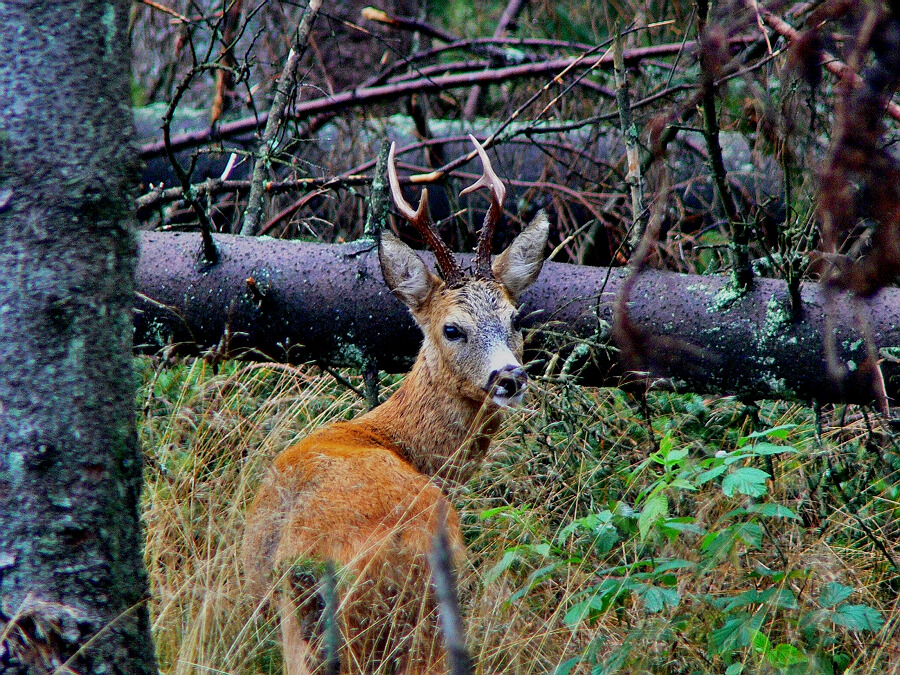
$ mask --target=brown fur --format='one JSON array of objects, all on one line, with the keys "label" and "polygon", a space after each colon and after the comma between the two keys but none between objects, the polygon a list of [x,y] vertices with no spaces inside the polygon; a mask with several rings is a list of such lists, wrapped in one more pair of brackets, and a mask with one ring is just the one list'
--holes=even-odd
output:
[{"label": "brown fur", "polygon": [[[276,586],[280,593],[285,672],[297,675],[319,667],[321,631],[320,565],[328,559],[338,566],[339,622],[343,639],[340,656],[342,672],[440,673],[445,671],[427,559],[438,524],[438,505],[446,501],[440,485],[465,480],[478,468],[500,423],[503,410],[487,393],[488,369],[493,362],[482,351],[497,343],[521,358],[522,336],[512,327],[516,301],[508,288],[526,288],[538,275],[546,236],[546,218],[532,224],[494,265],[502,281],[469,278],[451,289],[427,270],[415,254],[395,239],[381,258],[386,278],[399,297],[408,303],[425,336],[415,365],[398,391],[382,405],[353,421],[337,423],[317,431],[279,455],[248,512],[243,547],[244,569],[252,592],[262,599]],[[463,551],[457,513],[448,506],[447,528],[457,560]],[[449,341],[442,333],[448,322],[466,330],[466,341]]]}]

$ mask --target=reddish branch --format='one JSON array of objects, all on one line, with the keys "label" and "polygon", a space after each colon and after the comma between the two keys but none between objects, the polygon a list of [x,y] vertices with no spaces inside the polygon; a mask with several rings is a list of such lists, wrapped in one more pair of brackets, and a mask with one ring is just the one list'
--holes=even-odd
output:
[{"label": "reddish branch", "polygon": [[[519,78],[543,77],[575,66],[581,70],[600,67],[612,68],[612,56],[603,56],[558,58],[540,62],[470,73],[456,73],[438,77],[416,79],[394,84],[359,88],[298,103],[286,113],[295,118],[305,118],[313,115],[364,106],[416,93],[432,93],[448,89],[471,87],[476,84],[498,83]],[[178,151],[213,141],[251,132],[267,123],[268,115],[262,114],[255,117],[238,120],[220,125],[217,129],[208,129],[172,136],[170,142],[173,150]],[[624,56],[626,65],[634,65],[646,59],[672,55],[694,46],[694,43],[678,43],[626,50]],[[165,151],[165,145],[159,141],[143,145],[140,158],[146,159],[160,155]]]},{"label": "reddish branch", "polygon": [[243,223],[240,232],[244,235],[255,235],[259,233],[261,216],[263,209],[263,182],[269,164],[275,152],[278,136],[295,83],[300,61],[307,47],[312,28],[323,0],[310,0],[297,29],[291,49],[275,90],[275,95],[267,118],[264,132],[260,142],[260,151],[254,162],[251,187]]},{"label": "reddish branch", "polygon": [[[766,24],[776,32],[793,44],[801,38],[799,32],[782,19],[769,11],[755,6],[755,3],[747,2],[752,11],[758,11]],[[853,78],[855,85],[861,78],[853,70],[848,68],[847,64],[841,61],[826,51],[822,51],[820,58],[820,64],[830,73],[840,79],[846,74]],[[886,109],[887,114],[894,119],[900,121],[900,107],[894,101],[888,101]]]},{"label": "reddish branch", "polygon": [[[505,36],[511,25],[513,25],[526,4],[528,0],[510,0],[499,21],[493,37],[498,38]],[[475,85],[470,91],[463,113],[464,118],[471,120],[474,116],[481,94],[482,89],[480,85]]]},{"label": "reddish branch", "polygon": [[433,25],[421,20],[414,18],[393,16],[389,15],[383,11],[371,7],[367,7],[362,10],[363,18],[369,20],[396,28],[413,32],[417,32],[428,37],[434,38],[446,42],[453,42],[459,39],[458,37]]},{"label": "reddish branch", "polygon": [[220,55],[220,61],[222,68],[216,71],[216,87],[210,115],[211,123],[215,124],[230,107],[234,84],[234,69],[238,66],[234,54],[234,44],[239,34],[240,23],[242,16],[243,0],[232,0],[230,6],[225,10],[222,22],[222,49]]},{"label": "reddish branch", "polygon": [[[344,175],[319,178],[302,178],[273,181],[264,181],[263,186],[264,191],[269,194],[279,194],[299,190],[307,190],[317,188],[336,188],[370,184],[372,177],[353,172]],[[191,186],[191,190],[198,200],[211,196],[233,192],[247,192],[251,186],[251,180],[231,180],[209,179]],[[135,207],[140,213],[186,197],[184,191],[180,186],[166,189],[155,189],[135,200]]]}]

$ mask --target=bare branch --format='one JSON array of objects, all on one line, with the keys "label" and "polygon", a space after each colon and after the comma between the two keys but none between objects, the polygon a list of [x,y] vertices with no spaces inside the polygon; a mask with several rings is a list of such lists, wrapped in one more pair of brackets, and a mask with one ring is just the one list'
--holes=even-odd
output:
[{"label": "bare branch", "polygon": [[[783,37],[793,43],[800,39],[800,33],[785,21],[770,11],[760,8],[759,11],[765,23]],[[848,65],[826,51],[822,51],[819,63],[830,73],[839,79],[843,78],[848,71]],[[888,101],[886,109],[887,114],[894,119],[900,121],[900,105],[892,101]],[[855,85],[860,80],[860,76],[851,69],[849,73]],[[755,11],[754,3],[749,6]]]},{"label": "bare branch", "polygon": [[706,141],[716,190],[728,220],[732,235],[732,254],[734,279],[738,288],[742,290],[748,288],[753,280],[753,271],[750,263],[749,246],[750,235],[748,227],[739,213],[730,186],[724,164],[719,136],[720,132],[716,107],[716,77],[724,64],[717,61],[723,51],[724,36],[706,24],[706,20],[709,7],[707,0],[698,0],[697,5],[698,24],[700,33],[701,98],[704,126],[704,137]]},{"label": "bare branch", "polygon": [[[558,58],[540,62],[470,73],[458,73],[432,78],[419,78],[394,84],[359,88],[295,104],[288,113],[292,118],[300,119],[323,113],[360,107],[414,93],[422,94],[457,88],[465,88],[477,84],[497,83],[520,78],[542,77],[571,69],[585,70],[595,68],[610,68],[614,65],[610,55]],[[264,113],[258,116],[221,124],[217,129],[206,129],[173,136],[170,141],[173,150],[178,151],[220,139],[230,138],[251,131],[267,123],[268,115]],[[661,56],[677,54],[682,49],[687,50],[693,43],[677,43],[624,51],[625,65],[634,65],[644,60]],[[140,156],[144,160],[162,154],[165,150],[165,145],[159,142],[142,145]]]},{"label": "bare branch", "polygon": [[626,182],[629,186],[631,195],[632,217],[632,223],[631,234],[629,243],[631,250],[635,249],[643,236],[644,227],[642,185],[638,141],[638,133],[633,121],[624,60],[624,41],[618,29],[615,37],[613,51],[617,101],[621,128],[626,148],[626,154],[628,170],[626,177]]},{"label": "bare branch", "polygon": [[[227,356],[295,363],[314,361],[326,364],[363,366],[356,359],[361,353],[375,356],[381,371],[405,372],[422,339],[405,305],[385,293],[376,251],[371,242],[331,245],[219,235],[216,241],[225,254],[213,274],[205,274],[195,266],[199,235],[142,232],[137,284],[135,344],[153,351],[171,344],[189,353],[219,345],[227,331]],[[785,320],[772,329],[773,306],[790,307],[787,283],[764,277],[727,309],[728,331],[721,331],[724,310],[710,310],[733,296],[726,275],[685,275],[644,268],[627,297],[629,319],[651,335],[696,345],[702,358],[661,351],[648,354],[654,373],[677,381],[683,390],[753,397],[867,403],[875,399],[870,376],[856,369],[836,388],[828,375],[823,348],[825,329],[823,284],[805,283],[801,289],[802,321]],[[598,320],[609,323],[627,270],[547,262],[535,286],[524,295],[522,314],[542,323],[530,346],[532,357],[574,342],[591,346],[592,367],[581,375],[587,383],[615,386],[622,376],[619,354],[596,342]],[[900,289],[885,288],[870,309],[871,331],[884,356],[900,343]],[[840,296],[831,312],[838,360],[859,362],[864,355],[851,298]],[[883,360],[881,365],[887,396],[896,399],[900,393],[900,361]],[[247,290],[246,279],[263,269],[269,275],[256,281],[272,300],[261,311]],[[347,336],[339,345],[334,335]]]},{"label": "bare branch", "polygon": [[474,665],[465,642],[465,631],[460,611],[456,579],[453,569],[451,547],[447,531],[447,504],[443,500],[438,503],[438,525],[429,559],[431,564],[432,577],[438,601],[438,611],[447,651],[450,675],[471,675],[474,671]]},{"label": "bare branch", "polygon": [[263,186],[267,166],[276,146],[276,138],[281,126],[295,82],[300,61],[306,49],[315,20],[323,0],[309,0],[309,4],[304,11],[287,60],[276,88],[274,98],[267,117],[265,129],[260,144],[260,150],[254,165],[251,188],[243,224],[240,231],[241,235],[255,235],[259,233],[262,210]]},{"label": "bare branch", "polygon": [[[493,36],[495,38],[499,38],[505,35],[511,24],[513,24],[527,3],[527,0],[510,0],[499,20],[498,24]],[[482,89],[480,85],[476,85],[471,89],[463,111],[464,118],[471,120],[474,116],[481,94]]]}]

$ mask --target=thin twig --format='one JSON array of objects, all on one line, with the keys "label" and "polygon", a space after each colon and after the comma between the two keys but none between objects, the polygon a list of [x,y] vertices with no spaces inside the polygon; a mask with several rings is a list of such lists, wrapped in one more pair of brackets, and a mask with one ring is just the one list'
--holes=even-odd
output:
[{"label": "thin twig", "polygon": [[180,100],[190,85],[191,81],[197,73],[212,67],[200,66],[194,66],[187,74],[179,84],[162,119],[163,141],[167,157],[181,185],[184,198],[190,205],[199,221],[202,240],[201,258],[204,263],[212,265],[218,262],[218,252],[212,237],[213,227],[206,210],[196,194],[191,190],[190,173],[184,169],[175,155],[171,142],[171,123]]},{"label": "thin twig", "polygon": [[323,675],[337,675],[340,671],[340,651],[341,637],[337,615],[338,601],[336,587],[337,583],[334,564],[332,560],[326,560],[322,580],[324,607],[324,662],[322,671]]},{"label": "thin twig", "polygon": [[225,7],[222,19],[222,48],[219,57],[219,61],[223,67],[216,72],[216,81],[215,92],[210,114],[211,124],[215,124],[229,108],[234,84],[234,76],[237,63],[234,54],[234,48],[239,34],[238,30],[243,12],[243,0],[231,0],[230,5]]},{"label": "thin twig", "polygon": [[389,142],[385,138],[382,142],[377,159],[371,185],[369,204],[364,229],[364,237],[377,240],[381,232],[386,228],[390,201],[390,194],[386,177],[388,155],[390,146]]},{"label": "thin twig", "polygon": [[[510,0],[503,13],[499,21],[493,37],[497,38],[504,37],[510,25],[514,23],[526,4],[528,0]],[[463,118],[469,120],[473,119],[481,95],[482,87],[476,84],[471,90],[463,111]]]},{"label": "thin twig", "polygon": [[[297,190],[324,189],[336,189],[369,184],[372,176],[358,174],[354,171],[339,176],[287,179],[276,181],[265,181],[263,185],[265,191],[270,194],[278,194]],[[194,194],[198,199],[210,195],[216,195],[231,192],[247,192],[251,186],[251,180],[224,180],[212,178],[197,184],[190,185],[189,192]],[[143,211],[174,201],[186,199],[183,187],[163,188],[154,189],[135,200],[135,206],[138,211]]]},{"label": "thin twig", "polygon": [[290,218],[298,211],[315,198],[328,192],[328,188],[323,187],[303,195],[286,208],[281,211],[268,220],[262,227],[259,232],[259,236],[266,235],[280,223],[285,220]]},{"label": "thin twig", "polygon": [[750,232],[747,223],[741,218],[731,191],[723,158],[719,134],[720,132],[716,107],[716,95],[715,72],[720,64],[713,64],[711,60],[719,57],[711,43],[715,38],[708,37],[706,21],[709,8],[708,0],[697,0],[697,14],[701,48],[700,61],[702,82],[701,87],[704,130],[714,182],[732,233],[732,259],[734,280],[738,289],[744,290],[749,288],[753,279],[753,272],[750,260],[749,249]]},{"label": "thin twig", "polygon": [[193,23],[190,19],[184,15],[160,3],[150,0],[138,0],[143,4],[174,17],[181,23]]},{"label": "thin twig", "polygon": [[309,4],[304,11],[286,62],[278,82],[261,141],[259,154],[254,164],[250,193],[240,234],[250,236],[258,234],[263,207],[263,185],[267,166],[275,150],[277,137],[295,84],[299,63],[307,47],[312,28],[323,0],[309,0]]},{"label": "thin twig", "polygon": [[[613,64],[611,53],[597,56],[585,56],[558,58],[539,62],[469,73],[457,73],[431,78],[421,78],[388,85],[361,87],[295,104],[288,113],[294,119],[306,118],[314,115],[370,105],[379,101],[390,100],[412,93],[432,93],[448,89],[470,87],[475,84],[499,83],[520,78],[543,77],[553,73],[554,81],[572,69],[591,70],[598,68],[611,68]],[[205,129],[174,136],[170,139],[171,148],[177,151],[215,140],[229,138],[251,131],[268,123],[268,115],[262,112],[260,115],[222,124],[216,129]],[[625,65],[635,65],[644,60],[661,56],[677,54],[683,45],[678,43],[626,50],[624,54]],[[165,153],[165,144],[157,142],[142,145],[140,156],[145,160]]]},{"label": "thin twig", "polygon": [[448,656],[450,675],[471,675],[474,671],[474,665],[465,642],[465,631],[460,611],[456,579],[453,571],[451,549],[446,523],[448,508],[446,502],[442,500],[438,505],[437,521],[437,531],[434,538],[432,551],[429,557],[431,565],[432,577],[438,601],[438,611]]},{"label": "thin twig", "polygon": [[[852,83],[856,86],[861,80],[860,76],[852,69],[848,70],[848,65],[828,52],[823,50],[820,57],[820,64],[830,73],[839,79],[847,75],[853,78]],[[800,37],[799,32],[778,16],[767,10],[761,8],[760,13],[765,23],[777,33],[792,43],[796,42]],[[887,101],[886,113],[894,119],[900,121],[900,105],[892,101]],[[755,3],[749,4],[750,9],[755,11]]]},{"label": "thin twig", "polygon": [[363,18],[369,20],[396,28],[414,32],[418,32],[429,37],[446,42],[453,42],[457,40],[457,37],[420,19],[405,17],[392,16],[381,10],[376,9],[372,7],[367,7],[362,10]]},{"label": "thin twig", "polygon": [[840,481],[834,478],[838,473],[833,464],[829,453],[823,453],[828,466],[828,477],[831,485],[840,497],[849,514],[856,522],[868,538],[884,556],[894,570],[900,570],[900,566],[897,563],[886,544],[880,539],[859,514],[855,503],[857,499],[852,495],[848,495],[844,489]]},{"label": "thin twig", "polygon": [[643,236],[644,227],[642,185],[638,139],[638,133],[633,121],[624,58],[624,41],[617,25],[613,44],[614,72],[618,109],[621,128],[625,145],[628,170],[625,180],[630,189],[633,227],[629,239],[630,250],[635,249]]},{"label": "thin twig", "polygon": [[[390,196],[388,181],[386,180],[388,156],[390,145],[386,138],[382,143],[377,159],[372,181],[366,218],[362,237],[376,241],[380,241],[381,232],[388,227]],[[379,371],[377,361],[374,355],[368,354],[364,357],[363,372],[364,391],[369,410],[373,409],[380,404],[380,394]]]}]

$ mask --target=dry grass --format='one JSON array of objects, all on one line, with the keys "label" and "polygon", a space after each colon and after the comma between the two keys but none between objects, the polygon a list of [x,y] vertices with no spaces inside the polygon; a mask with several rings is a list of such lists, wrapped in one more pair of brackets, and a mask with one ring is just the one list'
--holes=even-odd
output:
[{"label": "dry grass", "polygon": [[[879,544],[896,558],[900,525],[895,450],[887,433],[867,427],[867,420],[824,422],[818,435],[812,411],[799,405],[771,404],[751,410],[732,400],[658,394],[651,397],[649,422],[622,392],[544,383],[531,405],[511,418],[496,442],[490,464],[453,497],[461,513],[469,554],[464,603],[469,640],[480,673],[550,674],[564,663],[576,672],[671,673],[734,672],[836,672],[834,662],[858,672],[898,672],[898,579]],[[325,423],[358,414],[365,404],[353,393],[314,370],[226,363],[217,374],[202,360],[167,368],[143,361],[141,435],[148,459],[144,512],[147,539],[146,558],[151,577],[153,625],[162,670],[166,673],[280,673],[277,625],[242,593],[238,548],[245,509],[270,459],[293,441]],[[793,423],[776,442],[793,446],[798,453],[746,460],[740,464],[775,471],[763,497],[725,496],[719,480],[698,484],[698,467],[721,450],[734,452],[741,435]],[[716,651],[714,633],[742,612],[759,617],[758,630],[771,645],[792,645],[808,657],[806,663],[778,669],[759,644]],[[877,631],[855,631],[827,622],[811,626],[803,617],[818,616],[825,586],[834,581],[855,590],[847,602],[876,609],[884,623]],[[667,518],[684,523],[683,532],[665,528],[663,520],[641,533],[638,519],[654,492],[667,496]],[[759,541],[735,540],[716,553],[706,540],[736,523],[758,523]],[[606,603],[600,603],[579,622],[569,616],[576,604],[597,594],[598,584],[613,582],[622,588]],[[791,508],[800,518],[734,516],[735,510],[762,504]],[[689,451],[670,474],[650,456],[661,445]],[[646,587],[677,592],[678,601],[653,612]],[[725,607],[743,593],[779,591],[737,608]],[[608,525],[574,525],[581,518],[607,513]],[[669,572],[652,573],[660,563],[683,562]]]}]

